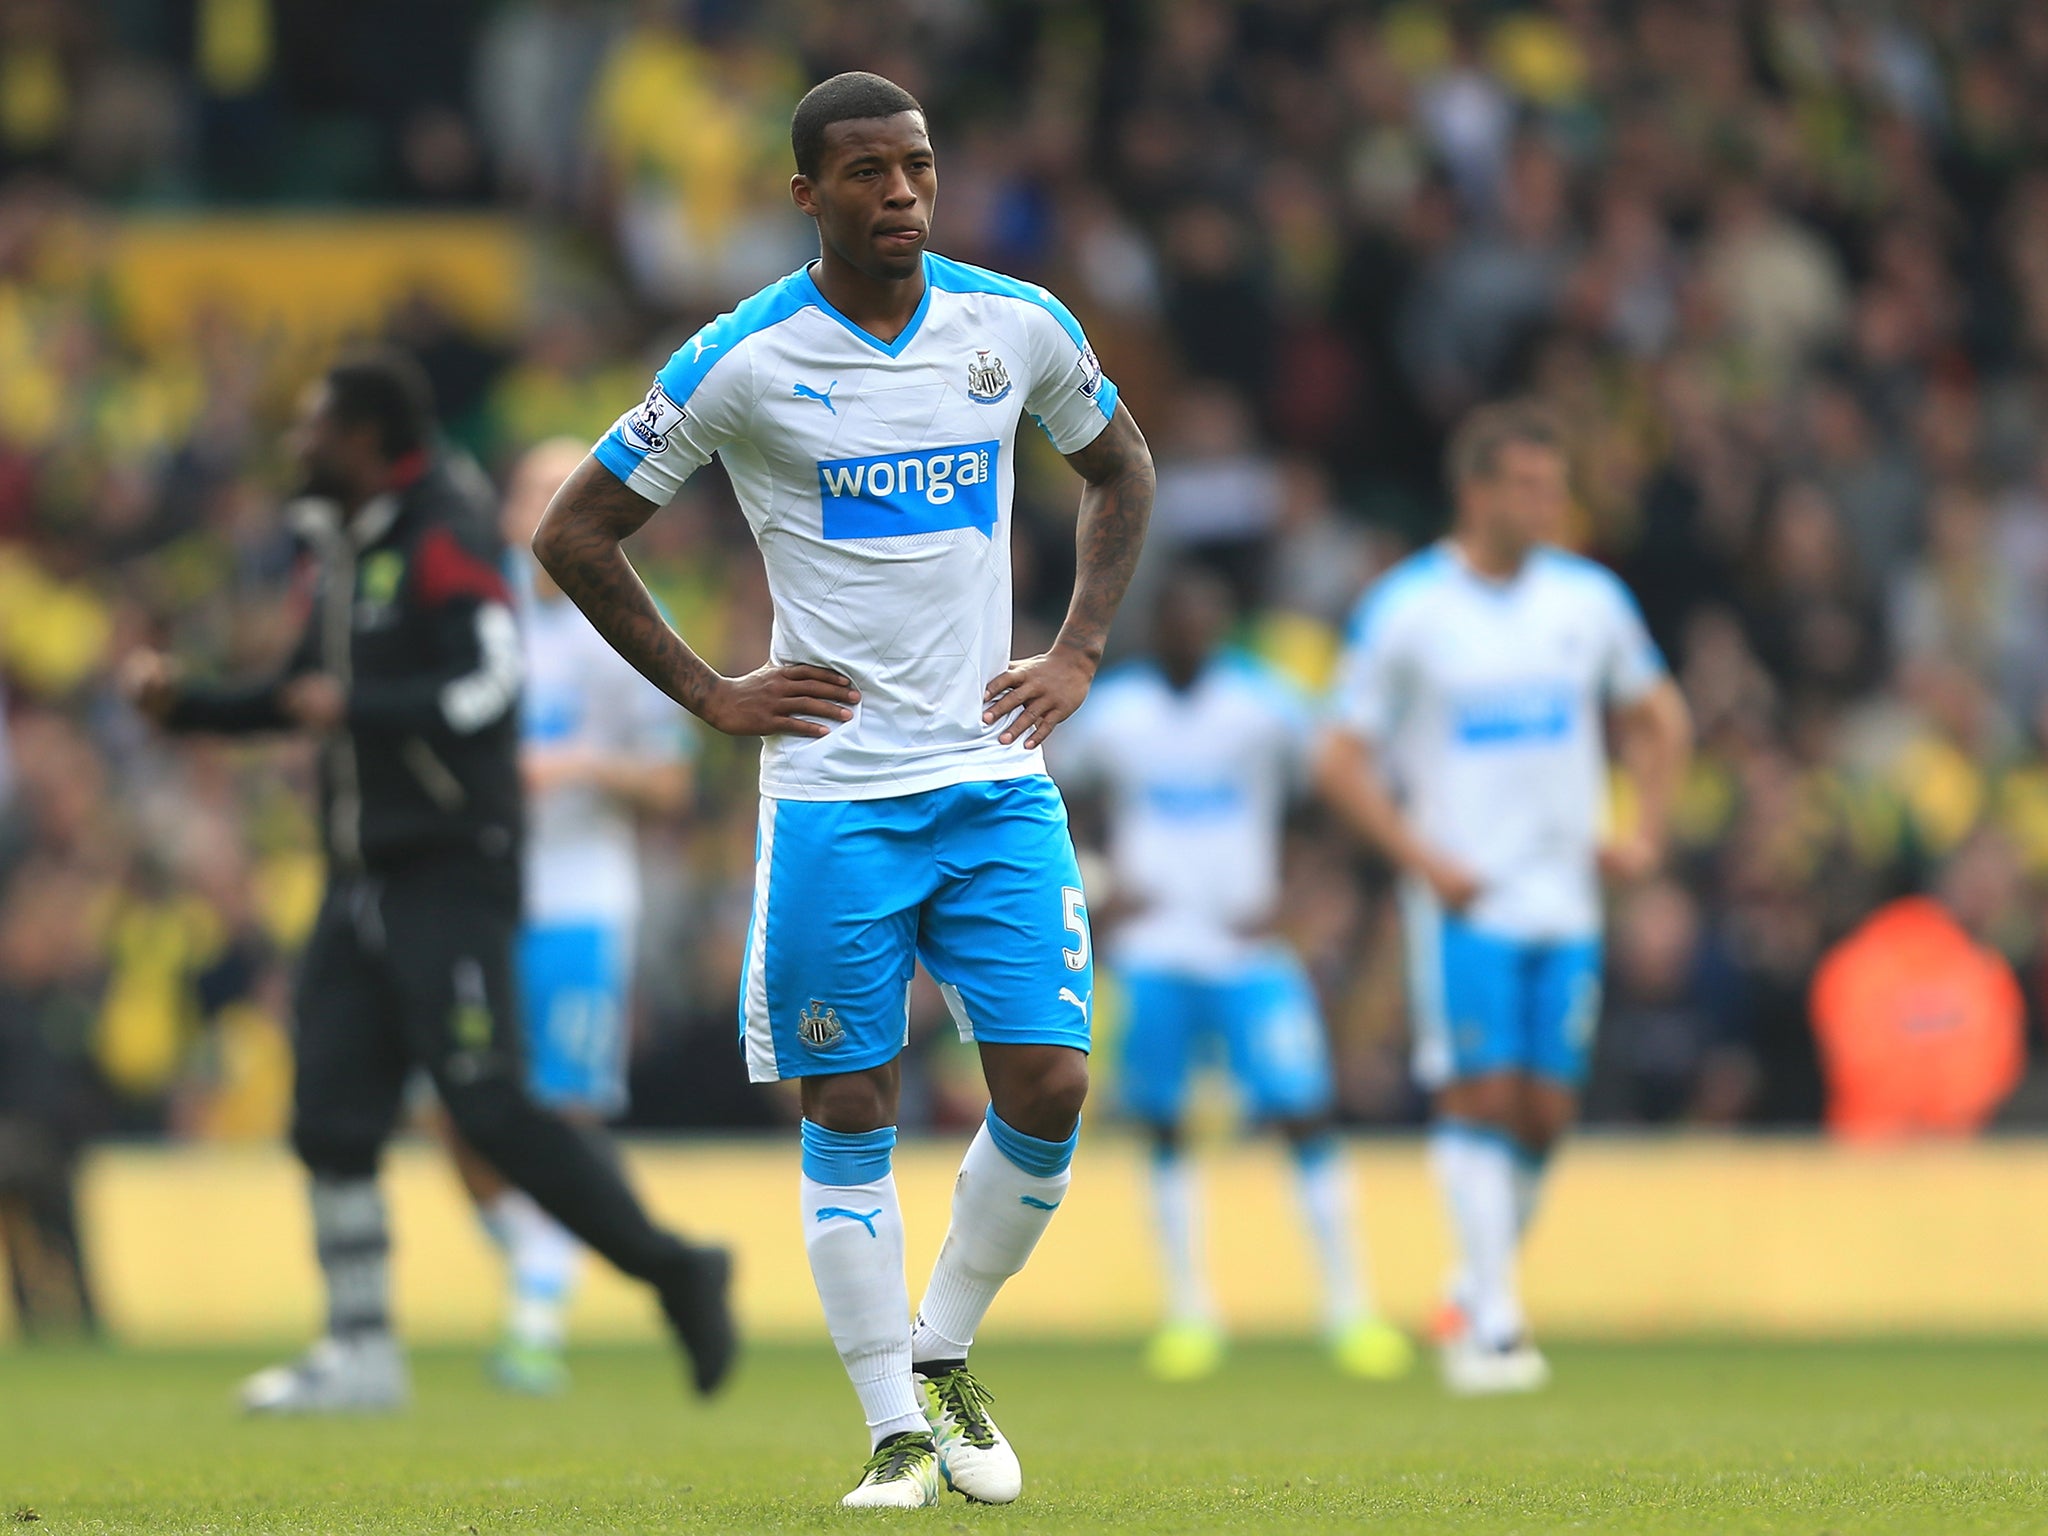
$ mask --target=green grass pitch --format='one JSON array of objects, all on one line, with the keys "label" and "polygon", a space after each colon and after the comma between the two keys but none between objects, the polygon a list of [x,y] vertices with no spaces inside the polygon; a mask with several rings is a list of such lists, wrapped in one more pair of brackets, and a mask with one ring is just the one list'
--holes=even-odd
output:
[{"label": "green grass pitch", "polygon": [[1392,1388],[1342,1382],[1306,1347],[1246,1346],[1207,1384],[1167,1389],[1142,1378],[1132,1346],[987,1346],[976,1359],[1027,1470],[1024,1501],[1006,1508],[971,1506],[951,1494],[937,1511],[855,1514],[835,1507],[866,1450],[851,1395],[824,1347],[754,1349],[729,1395],[709,1409],[684,1400],[671,1359],[653,1349],[580,1352],[572,1394],[547,1403],[507,1399],[485,1386],[474,1353],[418,1354],[416,1406],[391,1420],[243,1423],[230,1408],[230,1385],[262,1359],[248,1354],[148,1354],[76,1349],[0,1351],[0,1528],[45,1533],[497,1533],[838,1531],[891,1522],[933,1532],[1551,1532],[1968,1533],[2048,1530],[2048,1343],[1795,1345],[1705,1344],[1556,1347],[1557,1386],[1537,1399],[1451,1402],[1424,1372]]}]

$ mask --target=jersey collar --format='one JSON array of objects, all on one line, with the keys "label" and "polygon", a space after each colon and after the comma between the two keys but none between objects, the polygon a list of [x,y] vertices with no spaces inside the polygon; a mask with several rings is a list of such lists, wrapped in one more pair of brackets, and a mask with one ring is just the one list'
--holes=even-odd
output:
[{"label": "jersey collar", "polygon": [[823,312],[872,348],[893,359],[901,355],[920,330],[930,306],[933,289],[929,264],[929,254],[925,253],[922,259],[925,281],[924,293],[911,318],[893,342],[885,343],[835,308],[824,295],[816,282],[809,263],[802,270],[802,281],[808,287],[812,301]]},{"label": "jersey collar", "polygon": [[1504,598],[1519,590],[1541,551],[1542,545],[1532,546],[1519,568],[1507,577],[1495,577],[1483,573],[1473,566],[1456,538],[1446,535],[1441,542],[1447,558],[1469,585],[1491,596]]}]

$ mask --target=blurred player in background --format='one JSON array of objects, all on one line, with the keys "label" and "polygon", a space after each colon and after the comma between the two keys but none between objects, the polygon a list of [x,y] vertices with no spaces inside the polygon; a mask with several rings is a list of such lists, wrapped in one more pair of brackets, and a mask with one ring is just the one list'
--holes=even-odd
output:
[{"label": "blurred player in background", "polygon": [[[1601,879],[1639,879],[1660,863],[1667,816],[1690,750],[1688,713],[1626,588],[1604,568],[1553,547],[1568,506],[1567,465],[1558,429],[1536,406],[1513,401],[1479,408],[1459,427],[1448,453],[1456,520],[1449,538],[1395,567],[1361,602],[1342,663],[1317,776],[1328,802],[1402,872],[1417,1078],[1436,1095],[1432,1155],[1462,1259],[1439,1329],[1447,1385],[1465,1393],[1535,1390],[1548,1380],[1548,1365],[1531,1342],[1518,1294],[1516,1263],[1553,1147],[1574,1118],[1601,999]],[[1602,715],[1610,706],[1635,791],[1633,823],[1603,844],[1608,766]]]},{"label": "blurred player in background", "polygon": [[288,513],[309,546],[310,608],[301,640],[280,675],[241,686],[189,682],[169,657],[147,651],[129,659],[124,678],[139,707],[173,730],[237,733],[300,730],[318,740],[328,885],[298,980],[293,1144],[310,1173],[314,1236],[328,1296],[327,1333],[300,1362],[258,1374],[243,1393],[251,1412],[382,1411],[409,1397],[407,1368],[389,1321],[387,1220],[375,1176],[411,1070],[424,1067],[463,1140],[618,1268],[650,1283],[693,1360],[699,1390],[715,1388],[733,1358],[726,1251],[689,1245],[650,1223],[618,1172],[576,1129],[536,1105],[524,1087],[511,960],[520,912],[519,643],[486,484],[471,466],[435,455],[429,389],[415,364],[389,354],[338,362],[309,394],[293,443],[305,479]]},{"label": "blurred player in background", "polygon": [[1252,1121],[1279,1130],[1293,1153],[1300,1197],[1323,1280],[1325,1334],[1341,1370],[1381,1380],[1405,1373],[1413,1358],[1406,1337],[1377,1318],[1360,1264],[1351,1183],[1331,1121],[1334,1091],[1327,1041],[1312,985],[1300,961],[1276,931],[1285,818],[1291,793],[1306,786],[1313,716],[1286,680],[1250,659],[1221,649],[1234,615],[1228,586],[1208,570],[1188,565],[1168,576],[1156,606],[1150,657],[1107,676],[1059,740],[1053,762],[1064,787],[1105,791],[1111,887],[1106,906],[1099,891],[1092,914],[1124,985],[1127,1015],[1119,1078],[1125,1107],[1153,1134],[1152,1190],[1167,1282],[1167,1319],[1147,1351],[1148,1368],[1164,1380],[1192,1380],[1216,1370],[1226,1343],[1204,1273],[1198,1189],[1182,1141],[1190,1073],[1220,1051]]},{"label": "blurred player in background", "polygon": [[[524,916],[516,965],[530,1090],[536,1100],[591,1133],[625,1110],[632,981],[641,902],[637,823],[642,816],[679,816],[691,786],[689,718],[610,647],[532,558],[528,547],[549,499],[581,462],[586,449],[575,440],[557,439],[529,450],[512,474],[501,518],[523,642],[520,766],[528,796]],[[572,1236],[457,1138],[454,1147],[459,1169],[493,1240],[507,1259],[511,1287],[507,1335],[490,1360],[493,1377],[512,1390],[546,1395],[565,1388],[564,1319],[580,1256]]]},{"label": "blurred player in background", "polygon": [[[744,1055],[755,1080],[799,1079],[803,1114],[800,1218],[825,1318],[868,1421],[871,1454],[847,1505],[908,1508],[938,1502],[942,1481],[982,1502],[1014,1501],[1023,1476],[966,1356],[997,1291],[1024,1265],[1066,1193],[1087,1083],[1093,965],[1084,896],[1062,802],[1037,749],[1085,698],[1149,519],[1154,475],[1145,442],[1069,312],[1045,290],[926,252],[937,170],[921,107],[891,81],[860,73],[835,76],[805,95],[792,119],[793,199],[818,225],[821,257],[706,326],[662,368],[645,402],[620,420],[550,506],[534,548],[561,586],[640,671],[719,731],[763,736],[756,898],[742,987]],[[738,679],[719,676],[667,625],[619,546],[716,453],[723,461],[764,558],[775,614],[769,665]],[[992,1102],[955,1183],[951,1225],[913,1326],[908,1310],[903,1225],[892,1169],[909,987],[921,957],[980,1055]],[[1027,410],[1083,479],[1075,587],[1066,621],[1047,654],[1012,661],[1010,545],[1016,430]]]}]

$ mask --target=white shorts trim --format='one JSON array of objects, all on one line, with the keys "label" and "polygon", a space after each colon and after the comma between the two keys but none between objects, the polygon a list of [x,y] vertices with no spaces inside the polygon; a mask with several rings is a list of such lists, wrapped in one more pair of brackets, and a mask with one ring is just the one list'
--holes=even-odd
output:
[{"label": "white shorts trim", "polygon": [[759,850],[757,854],[750,944],[746,958],[743,998],[744,1052],[750,1081],[776,1082],[780,1077],[767,1000],[766,950],[776,811],[776,800],[762,796],[759,815]]},{"label": "white shorts trim", "polygon": [[1433,898],[1410,885],[1404,885],[1400,895],[1406,944],[1407,979],[1410,1013],[1412,1071],[1419,1085],[1432,1092],[1451,1081],[1455,1068],[1455,1057],[1443,986],[1444,960],[1440,906]]},{"label": "white shorts trim", "polygon": [[975,1044],[974,1028],[963,997],[958,988],[950,983],[936,982],[938,989],[955,1023],[959,1039],[964,1044]]}]

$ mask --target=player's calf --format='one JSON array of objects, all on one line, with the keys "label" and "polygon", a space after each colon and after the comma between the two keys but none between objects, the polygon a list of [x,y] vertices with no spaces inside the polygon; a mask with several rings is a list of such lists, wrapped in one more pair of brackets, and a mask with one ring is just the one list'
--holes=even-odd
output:
[{"label": "player's calf", "polygon": [[937,1440],[948,1485],[973,1500],[996,1503],[1012,1502],[1022,1491],[1022,1473],[1017,1457],[988,1414],[989,1394],[965,1367],[977,1328],[1004,1282],[1022,1268],[1066,1195],[1079,1128],[1077,1121],[1063,1140],[1051,1141],[1016,1130],[992,1106],[965,1157],[955,1187],[951,1223],[912,1330],[911,1353],[922,1386],[925,1414]]},{"label": "player's calf", "polygon": [[908,1307],[901,1212],[891,1165],[896,1132],[893,1126],[858,1132],[833,1131],[806,1119],[801,1124],[802,1169],[800,1214],[807,1253],[829,1332],[862,1407],[874,1450],[879,1450],[895,1435],[928,1433],[920,1397],[912,1378],[910,1340],[903,1323]]},{"label": "player's calf", "polygon": [[654,1286],[670,1325],[689,1358],[693,1385],[702,1394],[720,1386],[736,1355],[736,1332],[728,1303],[732,1259],[723,1247],[689,1244],[651,1223],[617,1168],[598,1154],[586,1137],[562,1119],[538,1107],[516,1082],[502,1073],[461,1081],[444,1069],[435,1084],[457,1128],[472,1147],[574,1235],[623,1272]]},{"label": "player's calf", "polygon": [[[409,1381],[403,1351],[390,1329],[388,1267],[389,1239],[383,1200],[373,1177],[361,1175],[365,1159],[345,1159],[353,1177],[318,1171],[312,1179],[311,1202],[317,1251],[328,1300],[326,1334],[299,1360],[258,1373],[245,1382],[240,1397],[245,1410],[261,1415],[385,1412],[403,1407],[409,1398]],[[321,1139],[300,1126],[301,1149],[321,1150]]]}]

